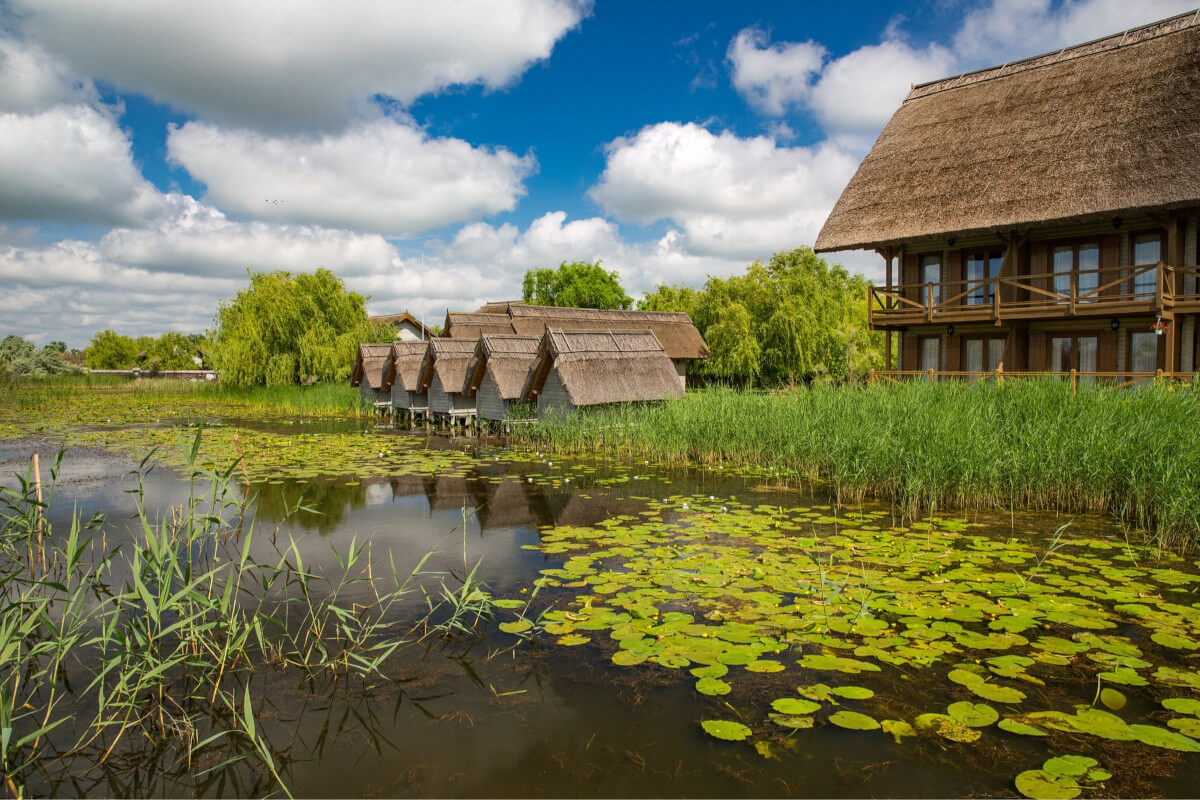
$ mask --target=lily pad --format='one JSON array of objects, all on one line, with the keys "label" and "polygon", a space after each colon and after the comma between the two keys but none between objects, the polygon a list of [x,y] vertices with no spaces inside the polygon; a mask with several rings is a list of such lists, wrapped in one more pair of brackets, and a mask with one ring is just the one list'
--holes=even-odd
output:
[{"label": "lily pad", "polygon": [[1200,752],[1200,743],[1178,732],[1155,726],[1140,724],[1135,724],[1128,726],[1138,741],[1156,747],[1187,752]]},{"label": "lily pad", "polygon": [[731,690],[730,684],[718,678],[708,677],[704,677],[697,681],[695,685],[696,690],[702,694],[710,696],[718,696],[728,694]]},{"label": "lily pad", "polygon": [[1162,701],[1162,706],[1169,710],[1184,714],[1190,714],[1194,716],[1200,716],[1200,699],[1190,698],[1169,698]]},{"label": "lily pad", "polygon": [[792,729],[808,729],[813,727],[814,723],[813,717],[809,716],[800,716],[775,713],[770,713],[768,716],[771,721],[780,726]]},{"label": "lily pad", "polygon": [[1042,737],[1047,735],[1044,731],[1011,718],[1006,718],[1000,720],[997,724],[998,728],[1007,732],[1020,735]]},{"label": "lily pad", "polygon": [[881,727],[879,722],[872,718],[864,714],[852,711],[843,710],[834,713],[829,717],[829,721],[836,726],[847,729],[856,730],[875,730]]},{"label": "lily pad", "polygon": [[533,626],[532,622],[527,619],[522,618],[514,621],[500,623],[498,627],[501,631],[512,634],[519,634],[530,630]]},{"label": "lily pad", "polygon": [[906,737],[915,737],[916,733],[911,724],[902,720],[887,719],[881,722],[881,726],[884,731],[892,736],[896,743],[901,743],[902,739]]},{"label": "lily pad", "polygon": [[706,720],[701,722],[704,731],[715,738],[728,741],[742,741],[749,737],[751,729],[745,725],[735,721],[713,720]]},{"label": "lily pad", "polygon": [[1049,758],[1043,765],[1043,769],[1050,774],[1075,778],[1084,776],[1091,768],[1097,766],[1098,762],[1094,758],[1077,755],[1066,755]]},{"label": "lily pad", "polygon": [[561,636],[556,640],[558,645],[571,646],[577,646],[587,643],[591,641],[590,637],[579,634],[568,634],[570,635]]},{"label": "lily pad", "polygon": [[949,716],[956,721],[969,727],[985,727],[994,723],[999,719],[999,715],[992,707],[985,704],[975,704],[965,701],[952,703],[947,709]]},{"label": "lily pad", "polygon": [[815,712],[821,708],[821,704],[807,700],[796,698],[781,698],[772,701],[771,705],[774,710],[782,714],[789,715],[806,715]]},{"label": "lily pad", "polygon": [[874,691],[865,687],[853,686],[839,686],[831,689],[832,693],[845,699],[858,700],[868,699],[874,696]]},{"label": "lily pad", "polygon": [[1042,769],[1024,771],[1016,777],[1015,782],[1016,787],[1021,794],[1033,800],[1070,800],[1080,795],[1081,789],[1077,782],[1071,778],[1053,775]]},{"label": "lily pad", "polygon": [[1118,690],[1109,687],[1105,687],[1100,691],[1099,698],[1102,704],[1111,710],[1116,711],[1120,711],[1126,704],[1127,700],[1125,695]]}]

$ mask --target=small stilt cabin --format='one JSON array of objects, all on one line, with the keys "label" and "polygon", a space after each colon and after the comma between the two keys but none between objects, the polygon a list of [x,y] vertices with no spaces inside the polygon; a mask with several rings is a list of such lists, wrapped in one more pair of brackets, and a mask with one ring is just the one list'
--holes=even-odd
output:
[{"label": "small stilt cabin", "polygon": [[541,337],[506,335],[485,335],[480,337],[467,370],[467,381],[464,394],[474,398],[478,416],[481,421],[496,422],[508,421],[511,406],[519,401],[531,366],[537,353]]},{"label": "small stilt cabin", "polygon": [[875,250],[884,260],[885,281],[867,296],[871,328],[885,333],[887,374],[967,378],[1006,373],[1047,373],[1125,384],[1160,373],[1189,377],[1200,365],[1200,248],[1200,12],[1192,12],[1051,53],[914,87],[889,121],[835,205],[816,242],[816,251]]},{"label": "small stilt cabin", "polygon": [[351,377],[351,386],[358,387],[364,399],[376,406],[391,406],[390,396],[383,388],[385,372],[391,359],[392,345],[388,343],[365,343],[359,345]]},{"label": "small stilt cabin", "polygon": [[467,368],[476,347],[475,340],[436,338],[430,340],[421,365],[418,382],[420,389],[428,393],[428,413],[433,419],[447,420],[460,419],[469,420],[476,415],[475,400],[464,395]]},{"label": "small stilt cabin", "polygon": [[549,328],[543,336],[522,393],[523,402],[536,402],[540,419],[547,415],[573,413],[581,409],[607,404],[666,400],[682,396],[685,391],[674,366],[653,331],[646,329],[639,331],[567,331]]},{"label": "small stilt cabin", "polygon": [[390,391],[391,403],[394,410],[406,412],[414,417],[426,415],[428,411],[428,399],[427,392],[419,389],[419,380],[421,365],[428,347],[428,341],[399,341],[391,343],[392,357],[384,376],[384,389]]}]

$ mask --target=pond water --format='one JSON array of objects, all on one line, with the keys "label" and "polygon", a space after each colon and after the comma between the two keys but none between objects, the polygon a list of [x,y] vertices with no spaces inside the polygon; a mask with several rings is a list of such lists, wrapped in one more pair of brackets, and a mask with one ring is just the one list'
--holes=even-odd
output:
[{"label": "pond water", "polygon": [[[835,509],[817,486],[722,466],[669,469],[611,459],[571,458],[353,423],[225,420],[203,434],[213,464],[245,447],[254,525],[295,540],[314,571],[337,569],[331,551],[369,542],[373,569],[394,562],[403,572],[431,553],[418,584],[431,593],[472,568],[502,606],[475,636],[437,637],[395,651],[378,679],[316,686],[264,667],[252,680],[257,713],[290,788],[297,796],[1014,796],[1018,789],[1048,796],[1193,796],[1200,759],[1200,573],[1194,556],[1153,551],[1106,519],[1012,512],[901,520],[885,505]],[[0,475],[22,471],[34,448],[48,461],[61,441],[69,444],[48,516],[60,530],[75,512],[104,514],[110,541],[135,531],[131,472],[146,446],[162,445],[161,462],[144,482],[151,514],[167,514],[190,490],[170,450],[177,422],[100,424],[0,442]],[[270,790],[251,775],[198,778],[140,763],[113,761],[105,769],[29,787],[52,794],[243,795]],[[400,621],[419,619],[428,607],[420,589],[395,610]]]}]

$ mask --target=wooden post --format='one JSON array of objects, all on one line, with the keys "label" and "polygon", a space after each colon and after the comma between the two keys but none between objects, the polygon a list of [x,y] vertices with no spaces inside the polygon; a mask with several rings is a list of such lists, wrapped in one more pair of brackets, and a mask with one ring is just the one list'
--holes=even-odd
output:
[{"label": "wooden post", "polygon": [[1070,376],[1072,396],[1076,396],[1077,392],[1077,371],[1074,367],[1070,371]]},{"label": "wooden post", "polygon": [[1078,286],[1078,273],[1076,269],[1072,269],[1069,274],[1069,315],[1074,316],[1076,312],[1076,306]]},{"label": "wooden post", "polygon": [[1161,369],[1156,370],[1156,375],[1155,380],[1157,385],[1161,386],[1163,382],[1163,370]]},{"label": "wooden post", "polygon": [[934,382],[935,369],[934,369],[929,369],[927,375],[928,373],[928,382],[931,386]]},{"label": "wooden post", "polygon": [[892,331],[885,331],[885,359],[884,370],[892,370]]},{"label": "wooden post", "polygon": [[997,367],[996,372],[996,379],[997,385],[1002,385],[1003,381],[1003,362],[1000,362]]},{"label": "wooden post", "polygon": [[933,319],[933,285],[931,281],[930,283],[926,283],[926,320],[931,323]]},{"label": "wooden post", "polygon": [[872,368],[868,371],[867,380],[868,385],[873,384],[875,380],[875,370],[876,369]]}]

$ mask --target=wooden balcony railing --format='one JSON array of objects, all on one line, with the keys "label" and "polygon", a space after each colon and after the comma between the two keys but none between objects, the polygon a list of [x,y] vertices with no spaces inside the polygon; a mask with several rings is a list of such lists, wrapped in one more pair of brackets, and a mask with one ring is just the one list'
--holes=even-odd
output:
[{"label": "wooden balcony railing", "polygon": [[931,383],[943,381],[956,381],[968,384],[983,383],[1002,384],[1006,381],[1053,378],[1069,382],[1074,393],[1082,383],[1118,388],[1150,383],[1163,384],[1173,382],[1193,382],[1199,377],[1193,373],[1158,371],[1150,372],[1122,371],[1101,372],[1093,371],[1086,372],[1074,370],[1059,372],[1005,371],[1002,364],[997,370],[985,372],[979,371],[942,371],[938,370],[912,371],[885,371],[873,370],[868,373],[868,383],[909,381],[919,381]]},{"label": "wooden balcony railing", "polygon": [[1045,273],[937,283],[907,284],[890,287],[873,287],[869,301],[869,316],[872,325],[905,325],[940,322],[1001,321],[1006,319],[1067,317],[1137,313],[1171,314],[1175,311],[1200,312],[1200,267],[1177,268],[1159,264],[1057,273]]}]

